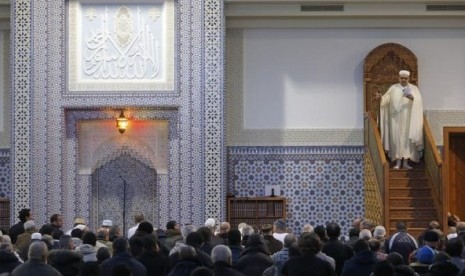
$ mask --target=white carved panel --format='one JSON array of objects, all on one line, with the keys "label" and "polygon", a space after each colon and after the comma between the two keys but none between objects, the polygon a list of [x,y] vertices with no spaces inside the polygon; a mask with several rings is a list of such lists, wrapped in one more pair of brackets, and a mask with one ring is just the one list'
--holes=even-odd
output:
[{"label": "white carved panel", "polygon": [[133,4],[103,4],[85,3],[81,1],[74,0],[69,2],[69,35],[68,39],[69,79],[69,91],[128,91],[165,91],[174,89],[174,5],[172,0],[168,0],[161,3]]}]

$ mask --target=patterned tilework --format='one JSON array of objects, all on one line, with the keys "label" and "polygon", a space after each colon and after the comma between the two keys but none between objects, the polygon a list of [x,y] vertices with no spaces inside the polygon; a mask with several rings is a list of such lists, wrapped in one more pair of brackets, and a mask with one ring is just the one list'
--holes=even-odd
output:
[{"label": "patterned tilework", "polygon": [[206,0],[204,6],[205,11],[204,16],[205,20],[204,24],[205,28],[204,38],[205,48],[206,52],[204,56],[205,60],[205,107],[204,117],[205,141],[204,147],[205,151],[205,163],[204,167],[205,175],[205,197],[207,198],[205,206],[205,213],[207,217],[212,217],[220,219],[224,219],[226,189],[224,184],[226,179],[223,168],[225,164],[224,137],[224,106],[223,101],[224,49],[224,38],[225,27],[223,14],[224,10],[223,1],[215,0]]},{"label": "patterned tilework", "polygon": [[[76,120],[104,118],[94,112],[110,116],[112,110],[124,108],[135,110],[142,116],[144,112],[150,113],[154,110],[173,109],[177,110],[173,120],[175,131],[170,139],[169,174],[160,177],[160,189],[156,190],[158,201],[158,219],[162,225],[169,219],[176,219],[182,223],[191,222],[201,225],[207,216],[221,217],[224,213],[225,177],[223,172],[225,160],[223,133],[223,36],[224,32],[223,1],[217,0],[199,1],[175,0],[175,69],[176,81],[174,91],[123,91],[116,93],[105,91],[90,91],[69,92],[67,85],[67,18],[66,1],[18,0],[13,2],[12,30],[14,59],[12,65],[12,88],[14,92],[12,118],[12,184],[14,204],[11,214],[16,214],[21,208],[30,207],[35,210],[37,221],[46,221],[52,211],[64,214],[66,225],[70,225],[75,216],[91,217],[91,179],[89,175],[81,175],[77,169],[78,150]],[[70,110],[78,112],[68,118],[66,113]],[[214,199],[205,205],[206,195]]]},{"label": "patterned tilework", "polygon": [[0,197],[12,198],[11,197],[11,159],[10,150],[8,149],[0,149]]},{"label": "patterned tilework", "polygon": [[296,233],[300,233],[304,224],[320,225],[332,221],[338,222],[343,229],[343,233],[347,233],[352,220],[355,217],[364,215],[363,147],[348,146],[346,147],[228,147],[228,192],[238,196],[264,196],[265,185],[277,184],[281,186],[281,195],[287,198],[287,211],[288,225]]}]

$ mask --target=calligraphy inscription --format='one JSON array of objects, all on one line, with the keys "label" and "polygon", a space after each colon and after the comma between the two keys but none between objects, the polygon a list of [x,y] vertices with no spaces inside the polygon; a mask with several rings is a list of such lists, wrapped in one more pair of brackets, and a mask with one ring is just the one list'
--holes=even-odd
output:
[{"label": "calligraphy inscription", "polygon": [[96,7],[92,6],[84,9],[85,24],[83,30],[82,55],[82,77],[86,79],[142,79],[150,80],[159,77],[162,68],[161,47],[162,32],[161,21],[162,11],[156,7],[147,8],[122,6],[100,6]]}]

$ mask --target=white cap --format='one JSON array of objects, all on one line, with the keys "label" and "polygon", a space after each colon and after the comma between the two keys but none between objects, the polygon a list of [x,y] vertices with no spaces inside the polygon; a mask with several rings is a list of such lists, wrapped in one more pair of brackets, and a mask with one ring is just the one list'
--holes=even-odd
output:
[{"label": "white cap", "polygon": [[37,233],[33,233],[31,236],[31,240],[41,240],[42,236],[40,233],[36,232]]},{"label": "white cap", "polygon": [[214,228],[216,224],[216,223],[215,219],[211,218],[208,218],[205,222],[205,226],[207,227]]},{"label": "white cap", "polygon": [[399,71],[399,76],[404,77],[408,77],[410,76],[410,72],[406,70],[403,70]]},{"label": "white cap", "polygon": [[102,225],[102,226],[111,227],[113,224],[111,220],[103,220]]}]

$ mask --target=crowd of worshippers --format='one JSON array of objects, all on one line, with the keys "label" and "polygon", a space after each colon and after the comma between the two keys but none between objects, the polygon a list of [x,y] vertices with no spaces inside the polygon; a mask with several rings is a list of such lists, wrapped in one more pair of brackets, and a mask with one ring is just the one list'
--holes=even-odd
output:
[{"label": "crowd of worshippers", "polygon": [[53,214],[48,223],[37,229],[30,208],[19,211],[19,222],[3,232],[0,239],[0,275],[128,275],[141,276],[145,275],[194,276],[204,275],[227,276],[241,276],[317,275],[370,276],[419,275],[465,275],[464,245],[465,237],[465,223],[455,216],[450,216],[447,234],[443,233],[438,221],[432,221],[417,238],[409,234],[407,224],[401,221],[396,223],[396,231],[387,237],[385,228],[367,219],[355,218],[347,235],[341,232],[340,224],[334,222],[317,226],[305,224],[299,236],[290,232],[284,219],[258,227],[244,223],[235,226],[209,218],[200,226],[191,224],[181,225],[173,220],[168,222],[164,229],[156,228],[139,213],[134,214],[134,225],[125,233],[110,220],[104,220],[97,231],[91,231],[83,218],[76,218],[73,229],[66,232],[62,231],[63,215]]}]

